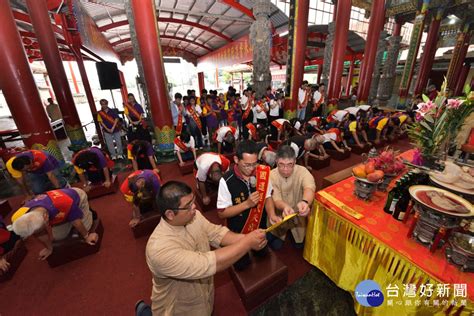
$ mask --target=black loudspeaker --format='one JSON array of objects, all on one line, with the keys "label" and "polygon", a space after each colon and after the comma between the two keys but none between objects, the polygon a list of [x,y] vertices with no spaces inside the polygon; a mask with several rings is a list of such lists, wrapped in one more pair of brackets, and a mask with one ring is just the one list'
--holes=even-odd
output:
[{"label": "black loudspeaker", "polygon": [[113,62],[97,62],[96,67],[100,84],[101,89],[104,90],[116,89],[120,89],[122,86],[120,79],[119,70],[118,72],[117,64]]}]

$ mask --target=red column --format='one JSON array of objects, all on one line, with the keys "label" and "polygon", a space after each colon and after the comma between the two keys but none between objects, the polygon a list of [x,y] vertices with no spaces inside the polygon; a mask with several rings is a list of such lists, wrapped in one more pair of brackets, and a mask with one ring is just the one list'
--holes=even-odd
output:
[{"label": "red column", "polygon": [[203,90],[204,88],[205,90],[205,84],[204,73],[202,72],[198,72],[198,80],[199,92]]},{"label": "red column", "polygon": [[68,81],[62,62],[58,47],[52,27],[48,11],[46,0],[27,0],[28,11],[36,34],[41,51],[51,82],[55,95],[63,117],[66,132],[73,146],[82,147],[87,144],[81,121],[77,112]]},{"label": "red column", "polygon": [[[295,4],[293,16],[290,8],[290,23],[289,28],[293,29],[289,31],[288,38],[288,45],[289,53],[287,65],[287,72],[286,93],[284,106],[285,114],[285,118],[290,119],[295,117],[298,103],[298,95],[299,89],[303,80],[306,51],[309,5],[309,0],[295,0]],[[290,55],[290,48],[292,52]]]},{"label": "red column", "polygon": [[126,82],[122,71],[119,71],[119,75],[122,86],[121,89],[121,93],[124,104],[128,102],[128,91],[126,86]]},{"label": "red column", "polygon": [[318,64],[317,77],[317,84],[320,84],[321,80],[322,70],[323,70],[323,66],[321,63],[319,66]]},{"label": "red column", "polygon": [[78,94],[80,93],[79,88],[75,74],[73,69],[72,64],[69,60],[67,63],[71,74],[71,78],[72,78],[75,90],[75,93]]},{"label": "red column", "polygon": [[215,76],[216,84],[216,88],[219,88],[219,77],[218,70],[216,67]]},{"label": "red column", "polygon": [[423,50],[418,76],[416,81],[413,95],[415,96],[423,93],[426,87],[433,64],[437,48],[437,45],[439,34],[440,23],[442,19],[442,15],[443,11],[439,10],[435,17],[431,21],[426,41]]},{"label": "red column", "polygon": [[244,81],[243,72],[240,72],[240,79],[241,91],[243,92],[245,88],[244,85]]},{"label": "red column", "polygon": [[339,0],[337,6],[336,27],[331,62],[328,86],[328,96],[329,102],[339,96],[341,87],[341,79],[343,71],[345,54],[346,50],[348,33],[351,8],[351,0]]},{"label": "red column", "polygon": [[10,7],[9,0],[0,0],[0,41],[2,44],[2,49],[0,49],[0,85],[14,120],[26,146],[30,148],[39,148],[46,149],[60,159],[63,160],[62,154],[57,145],[56,139],[45,111],[33,77],[15,21]]},{"label": "red column", "polygon": [[395,20],[394,28],[392,34],[392,36],[400,36],[401,34],[401,30],[403,23],[399,21]]},{"label": "red column", "polygon": [[350,97],[351,95],[351,88],[353,76],[355,63],[354,59],[352,59],[350,63],[348,74],[348,76],[346,84],[346,96]]},{"label": "red column", "polygon": [[169,103],[165,71],[162,58],[159,34],[157,27],[156,8],[153,0],[132,0],[131,3],[135,24],[137,39],[140,49],[144,71],[144,75],[148,92],[150,108],[155,129],[155,137],[161,150],[168,152],[173,151],[174,133]]},{"label": "red column", "polygon": [[459,78],[455,87],[453,96],[458,96],[462,95],[464,86],[471,67],[470,63],[468,62],[466,62],[460,71]]},{"label": "red column", "polygon": [[459,35],[457,44],[453,52],[453,56],[450,62],[448,69],[447,77],[448,83],[448,89],[454,90],[457,82],[457,78],[459,78],[460,71],[465,60],[470,41],[471,35],[471,31],[469,31],[469,23]]},{"label": "red column", "polygon": [[73,47],[71,47],[75,55],[77,63],[81,77],[84,89],[88,102],[92,115],[95,127],[96,133],[98,136],[100,141],[103,148],[105,148],[105,143],[99,123],[97,119],[97,111],[94,99],[90,85],[82,56],[80,50]]},{"label": "red column", "polygon": [[385,13],[384,0],[373,0],[372,2],[370,19],[366,43],[364,51],[364,57],[362,61],[359,76],[359,85],[357,95],[358,102],[365,104],[368,100],[374,67],[380,36],[385,20]]}]

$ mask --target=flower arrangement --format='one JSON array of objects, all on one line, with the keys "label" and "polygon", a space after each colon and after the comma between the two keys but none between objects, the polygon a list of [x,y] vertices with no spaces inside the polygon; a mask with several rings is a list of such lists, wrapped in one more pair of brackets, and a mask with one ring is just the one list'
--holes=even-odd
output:
[{"label": "flower arrangement", "polygon": [[[445,80],[438,95],[434,101],[430,101],[426,95],[423,95],[423,102],[417,105],[415,121],[408,129],[408,134],[412,142],[420,151],[421,157],[418,157],[418,162],[439,157],[443,153],[447,154],[454,142],[452,141],[464,123],[465,119],[474,111],[474,104],[473,100],[464,98],[448,99],[446,96],[446,90],[447,82]],[[470,94],[470,89],[468,86],[465,90],[466,95]]]}]

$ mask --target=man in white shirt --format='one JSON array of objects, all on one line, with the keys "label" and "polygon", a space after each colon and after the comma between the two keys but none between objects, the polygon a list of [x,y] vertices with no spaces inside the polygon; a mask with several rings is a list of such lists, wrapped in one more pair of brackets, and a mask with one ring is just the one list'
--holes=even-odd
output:
[{"label": "man in white shirt", "polygon": [[219,128],[216,132],[216,137],[215,141],[217,142],[218,148],[218,153],[220,154],[224,152],[229,153],[230,153],[234,152],[234,145],[237,141],[239,137],[239,130],[231,126],[224,126]]},{"label": "man in white shirt", "polygon": [[208,205],[210,202],[210,198],[208,195],[208,185],[206,184],[216,185],[218,184],[223,174],[228,171],[230,165],[230,161],[225,157],[221,155],[214,153],[202,153],[197,159],[195,163],[195,175],[197,182],[197,186],[203,198],[202,200],[204,205]]},{"label": "man in white shirt", "polygon": [[306,109],[309,101],[308,88],[308,81],[304,80],[301,87],[299,90],[298,95],[297,117],[298,120],[304,121],[306,114]]},{"label": "man in white shirt", "polygon": [[317,116],[321,116],[322,112],[322,108],[325,101],[325,96],[324,98],[325,91],[325,87],[324,83],[321,83],[314,92],[313,97],[313,102],[312,115],[313,117]]}]

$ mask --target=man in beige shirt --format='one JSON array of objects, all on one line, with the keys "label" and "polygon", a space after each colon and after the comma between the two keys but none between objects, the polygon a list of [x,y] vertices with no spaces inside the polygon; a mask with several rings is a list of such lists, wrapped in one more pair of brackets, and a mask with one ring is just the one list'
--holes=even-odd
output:
[{"label": "man in beige shirt", "polygon": [[[182,182],[174,181],[169,181],[161,189],[157,199],[157,205],[162,214],[162,220],[151,235],[146,248],[146,257],[147,263],[153,275],[152,308],[154,315],[211,315],[213,308],[214,294],[213,275],[227,268],[252,249],[259,250],[266,246],[265,233],[261,230],[257,230],[245,235],[230,232],[226,227],[210,223],[195,207],[195,197],[191,188]],[[210,244],[217,249],[210,251]]]},{"label": "man in beige shirt", "polygon": [[295,217],[274,230],[267,236],[270,247],[276,250],[282,247],[287,231],[290,229],[296,244],[295,248],[302,248],[304,240],[306,228],[306,216],[309,214],[311,205],[313,201],[316,187],[313,175],[304,167],[296,164],[296,155],[294,150],[291,146],[285,145],[279,148],[276,159],[277,168],[272,170],[270,174],[270,180],[273,186],[273,191],[272,196],[276,210],[275,214],[269,214],[268,219],[270,225],[275,223],[281,221],[280,213],[284,217],[293,213],[298,212],[299,216]]},{"label": "man in beige shirt", "polygon": [[62,115],[60,110],[59,105],[54,103],[52,98],[49,98],[47,99],[48,103],[46,106],[46,111],[48,115],[50,118],[51,122],[58,121],[56,120],[62,119]]}]

